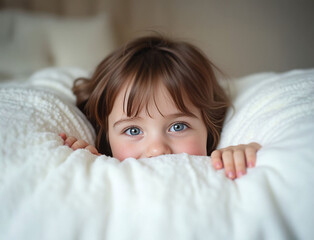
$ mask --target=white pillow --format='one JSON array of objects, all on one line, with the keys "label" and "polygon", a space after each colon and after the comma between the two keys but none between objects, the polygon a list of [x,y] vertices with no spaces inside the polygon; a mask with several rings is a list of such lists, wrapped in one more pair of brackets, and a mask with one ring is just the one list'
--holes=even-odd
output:
[{"label": "white pillow", "polygon": [[48,37],[52,56],[55,66],[71,66],[80,67],[87,70],[91,70],[108,54],[114,49],[114,40],[108,18],[104,13],[95,17],[89,18],[67,19],[54,19],[49,25]]},{"label": "white pillow", "polygon": [[37,14],[32,14],[15,10],[0,11],[0,79],[9,79],[23,77],[27,77],[34,72],[40,69],[50,66],[76,66],[88,70],[92,70],[100,60],[114,48],[114,38],[110,26],[109,18],[104,13],[94,17],[76,18],[62,18],[51,15]]},{"label": "white pillow", "polygon": [[0,79],[15,78],[29,75],[36,70],[46,67],[52,64],[49,60],[48,55],[48,49],[42,22],[39,18],[19,11],[0,11]]}]

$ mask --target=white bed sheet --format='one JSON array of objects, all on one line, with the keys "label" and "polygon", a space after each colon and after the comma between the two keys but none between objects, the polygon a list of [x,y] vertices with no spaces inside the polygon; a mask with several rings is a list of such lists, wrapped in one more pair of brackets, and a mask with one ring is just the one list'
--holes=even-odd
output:
[{"label": "white bed sheet", "polygon": [[233,82],[235,112],[229,111],[226,123],[223,129],[220,147],[254,141],[258,142],[264,146],[258,153],[256,168],[248,170],[248,174],[234,181],[227,179],[222,171],[212,169],[210,157],[198,157],[185,154],[159,156],[155,158],[137,160],[130,158],[121,163],[116,159],[104,156],[97,157],[86,150],[74,151],[63,145],[58,133],[63,131],[90,142],[94,140],[95,134],[89,123],[74,105],[75,99],[70,89],[73,79],[87,73],[79,69],[64,69],[58,68],[40,71],[23,84],[2,84],[0,90],[0,239],[159,239],[312,239],[314,232],[314,195],[313,191],[314,181],[314,70],[297,70],[284,73],[265,73],[248,76]]}]

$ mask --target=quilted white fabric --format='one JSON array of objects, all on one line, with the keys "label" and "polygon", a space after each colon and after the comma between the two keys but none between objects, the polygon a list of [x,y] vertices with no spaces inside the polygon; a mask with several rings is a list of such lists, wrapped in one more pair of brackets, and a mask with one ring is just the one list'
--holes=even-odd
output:
[{"label": "quilted white fabric", "polygon": [[0,93],[0,239],[139,239],[181,239],[312,239],[314,232],[312,225],[314,221],[314,147],[314,70],[298,70],[280,74],[266,73],[249,76],[234,82],[234,111],[230,109],[219,147],[256,141],[264,146],[258,153],[256,167],[248,170],[248,174],[234,181],[227,179],[222,171],[212,169],[210,157],[198,157],[185,154],[159,156],[154,158],[137,160],[130,158],[122,162],[110,157],[93,155],[86,150],[74,151],[63,145],[58,133],[63,131],[92,143],[95,135],[90,125],[74,105],[74,97],[69,89],[74,78],[85,73],[77,69],[49,69],[38,73],[22,85],[1,85]]}]

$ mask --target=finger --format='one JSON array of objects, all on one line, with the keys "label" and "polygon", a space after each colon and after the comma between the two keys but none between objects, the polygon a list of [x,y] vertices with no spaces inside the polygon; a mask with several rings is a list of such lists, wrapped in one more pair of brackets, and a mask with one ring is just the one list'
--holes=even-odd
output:
[{"label": "finger", "polygon": [[95,147],[91,145],[87,145],[89,146],[85,147],[85,149],[89,150],[91,153],[96,155],[100,155]]},{"label": "finger", "polygon": [[212,162],[213,166],[217,169],[221,169],[223,165],[222,162],[222,152],[220,150],[216,150],[212,152],[211,155]]},{"label": "finger", "polygon": [[237,178],[238,178],[246,174],[246,163],[245,154],[243,150],[235,150],[233,154],[235,167],[236,173]]},{"label": "finger", "polygon": [[83,140],[80,139],[80,140],[75,141],[71,147],[73,150],[82,149],[82,148],[86,148],[89,144]]},{"label": "finger", "polygon": [[250,168],[254,167],[256,163],[256,152],[257,150],[255,148],[251,147],[247,147],[245,150],[245,154],[247,165]]},{"label": "finger", "polygon": [[255,150],[256,149],[257,152],[262,146],[259,144],[255,142],[253,142],[248,145],[252,146]]},{"label": "finger", "polygon": [[63,140],[64,141],[65,141],[67,137],[65,133],[59,133],[59,135]]},{"label": "finger", "polygon": [[234,179],[236,175],[235,172],[235,170],[233,158],[233,154],[232,150],[224,150],[222,154],[222,159],[225,170],[226,176],[231,179]]},{"label": "finger", "polygon": [[64,142],[64,144],[70,147],[72,147],[72,145],[78,140],[74,137],[70,136],[69,138],[68,136]]}]

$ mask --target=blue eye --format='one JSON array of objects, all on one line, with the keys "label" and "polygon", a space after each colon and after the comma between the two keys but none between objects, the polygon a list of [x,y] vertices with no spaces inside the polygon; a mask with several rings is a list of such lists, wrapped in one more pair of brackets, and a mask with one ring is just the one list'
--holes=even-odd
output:
[{"label": "blue eye", "polygon": [[171,132],[176,132],[185,130],[187,127],[187,125],[183,123],[176,123],[172,125],[170,129]]},{"label": "blue eye", "polygon": [[132,136],[136,136],[142,133],[142,132],[139,128],[135,127],[130,127],[132,128],[128,128],[125,132],[126,134]]}]

